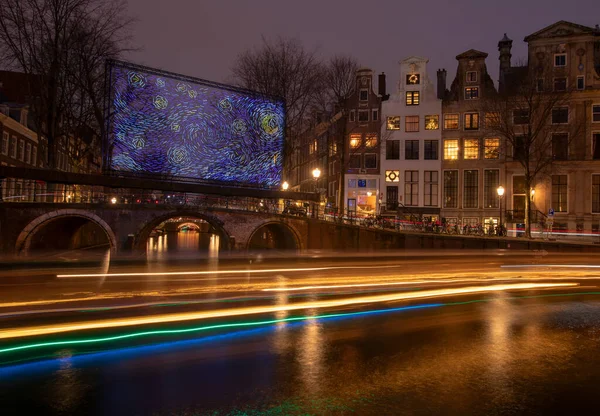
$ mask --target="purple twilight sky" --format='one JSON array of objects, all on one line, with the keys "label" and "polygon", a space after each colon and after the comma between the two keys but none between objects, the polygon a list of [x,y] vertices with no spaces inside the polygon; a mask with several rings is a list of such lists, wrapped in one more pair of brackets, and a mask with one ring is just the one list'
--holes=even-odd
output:
[{"label": "purple twilight sky", "polygon": [[498,76],[498,58],[497,43],[506,32],[513,41],[513,60],[526,57],[525,36],[559,20],[565,20],[593,27],[600,22],[600,0],[572,0],[568,2],[555,0],[454,0],[409,1],[387,0],[305,0],[299,1],[275,0],[128,0],[130,13],[139,19],[134,30],[134,43],[144,49],[125,58],[133,62],[218,82],[231,82],[230,69],[237,55],[247,49],[260,45],[262,36],[273,39],[278,36],[298,38],[308,49],[314,49],[324,58],[337,54],[355,55],[361,66],[371,67],[376,73],[385,72],[388,76],[388,92],[395,87],[398,77],[398,60],[411,55],[429,57],[429,74],[434,78],[436,69],[444,67],[448,70],[448,85],[452,81],[456,67],[455,55],[472,48],[490,53],[486,63],[495,82]]}]

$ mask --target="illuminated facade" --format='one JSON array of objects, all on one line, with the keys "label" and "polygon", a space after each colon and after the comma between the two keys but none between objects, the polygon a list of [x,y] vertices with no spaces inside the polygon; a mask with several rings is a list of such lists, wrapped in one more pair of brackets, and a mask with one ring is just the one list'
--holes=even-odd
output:
[{"label": "illuminated facade", "polygon": [[498,224],[500,214],[497,190],[505,175],[505,167],[501,150],[504,140],[488,132],[488,126],[492,119],[483,109],[483,101],[494,97],[497,93],[493,82],[488,73],[485,61],[489,54],[471,49],[457,56],[458,65],[456,75],[449,91],[446,91],[445,70],[438,71],[438,94],[443,97],[443,114],[440,120],[442,143],[440,149],[441,168],[440,187],[442,192],[441,207],[441,216],[451,223],[468,224]]},{"label": "illuminated facade", "polygon": [[383,139],[381,151],[381,213],[408,214],[438,217],[440,212],[441,182],[441,125],[442,111],[441,100],[437,97],[435,89],[428,76],[427,69],[428,59],[416,56],[412,56],[400,61],[400,77],[397,90],[382,106],[382,120],[381,135]]}]

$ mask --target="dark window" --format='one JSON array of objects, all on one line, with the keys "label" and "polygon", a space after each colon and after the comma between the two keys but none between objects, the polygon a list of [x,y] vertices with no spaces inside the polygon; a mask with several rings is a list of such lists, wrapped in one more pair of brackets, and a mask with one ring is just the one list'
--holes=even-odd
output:
[{"label": "dark window", "polygon": [[552,109],[552,123],[555,124],[564,124],[568,123],[569,119],[569,111],[568,107],[558,107]]},{"label": "dark window", "polygon": [[515,136],[515,140],[513,144],[513,159],[518,160],[523,160],[524,157],[526,152],[525,145],[525,137],[523,136]]},{"label": "dark window", "polygon": [[424,206],[438,206],[438,171],[424,171]]},{"label": "dark window", "polygon": [[398,205],[398,186],[387,186],[386,189],[386,208],[389,210],[396,210]]},{"label": "dark window", "polygon": [[365,154],[364,157],[364,162],[365,166],[363,167],[370,169],[376,169],[377,167],[377,155],[375,154]]},{"label": "dark window", "polygon": [[517,110],[513,110],[513,124],[517,125],[521,125],[528,124],[529,122],[529,110],[527,109],[519,109]]},{"label": "dark window", "polygon": [[554,81],[554,91],[566,91],[567,87],[567,81],[566,77],[562,77],[558,78],[555,78]]},{"label": "dark window", "polygon": [[477,82],[477,72],[475,71],[467,71],[466,74],[466,81],[469,82]]},{"label": "dark window", "polygon": [[404,193],[405,205],[410,206],[414,206],[418,205],[419,174],[419,171],[405,171],[405,191]]},{"label": "dark window", "polygon": [[552,175],[552,207],[555,212],[568,212],[567,199],[567,175]]},{"label": "dark window", "polygon": [[351,110],[350,113],[350,122],[354,122],[355,120],[355,110]]},{"label": "dark window", "polygon": [[499,170],[484,170],[484,208],[498,208],[499,198],[497,193],[497,189],[499,185]]},{"label": "dark window", "polygon": [[593,105],[592,108],[592,121],[595,122],[600,122],[600,105]]},{"label": "dark window", "polygon": [[406,140],[405,143],[405,159],[408,160],[418,160],[419,158],[419,141],[417,140]]},{"label": "dark window", "polygon": [[479,114],[477,113],[465,113],[464,116],[464,129],[467,130],[478,130],[479,128]]},{"label": "dark window", "polygon": [[464,208],[478,208],[478,170],[464,170]]},{"label": "dark window", "polygon": [[361,168],[361,155],[350,155],[348,167],[352,169],[356,169]]},{"label": "dark window", "polygon": [[597,133],[593,133],[593,159],[596,160],[600,160],[600,133],[596,132]]},{"label": "dark window", "polygon": [[466,100],[475,99],[479,98],[479,87],[466,87],[465,90],[465,98]]},{"label": "dark window", "polygon": [[360,92],[359,100],[362,101],[368,101],[368,89],[361,89]]},{"label": "dark window", "polygon": [[552,152],[554,160],[568,160],[568,134],[552,134]]},{"label": "dark window", "polygon": [[407,91],[406,94],[406,105],[410,106],[411,105],[419,105],[420,97],[420,93],[417,91]]},{"label": "dark window", "polygon": [[358,121],[361,122],[368,122],[369,120],[369,111],[367,110],[359,110],[358,113]]},{"label": "dark window", "polygon": [[398,160],[400,157],[400,141],[398,140],[387,140],[386,145],[386,159],[389,160]]},{"label": "dark window", "polygon": [[444,171],[444,208],[458,208],[458,170],[453,170],[451,171]]},{"label": "dark window", "polygon": [[438,160],[438,151],[439,141],[437,140],[425,140],[424,143],[424,159],[427,160]]},{"label": "dark window", "polygon": [[378,111],[377,109],[373,109],[372,112],[372,121],[377,121],[378,119]]},{"label": "dark window", "polygon": [[537,92],[543,92],[544,90],[544,79],[542,78],[538,78],[537,80],[537,84],[536,88]]},{"label": "dark window", "polygon": [[592,212],[596,213],[600,213],[600,175],[592,175]]},{"label": "dark window", "polygon": [[566,65],[566,54],[557,54],[555,55],[554,66],[557,67],[565,67]]},{"label": "dark window", "polygon": [[578,76],[577,79],[577,89],[580,90],[584,90],[585,88],[585,78],[582,76]]},{"label": "dark window", "polygon": [[420,74],[407,74],[406,77],[406,84],[409,85],[416,85],[420,84]]}]

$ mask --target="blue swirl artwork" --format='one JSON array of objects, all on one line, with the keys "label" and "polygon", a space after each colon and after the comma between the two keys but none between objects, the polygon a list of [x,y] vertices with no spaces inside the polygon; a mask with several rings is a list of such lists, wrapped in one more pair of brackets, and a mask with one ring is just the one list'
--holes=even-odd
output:
[{"label": "blue swirl artwork", "polygon": [[235,185],[250,185],[266,188],[278,187],[281,181],[284,134],[284,105],[282,101],[225,86],[165,73],[114,61],[111,68],[111,114],[108,127],[109,165],[111,170],[141,173],[160,174]]}]

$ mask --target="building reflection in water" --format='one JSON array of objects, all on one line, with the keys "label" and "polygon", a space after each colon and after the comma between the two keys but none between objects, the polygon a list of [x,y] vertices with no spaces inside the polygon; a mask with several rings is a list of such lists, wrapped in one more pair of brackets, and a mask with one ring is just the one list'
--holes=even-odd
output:
[{"label": "building reflection in water", "polygon": [[[288,348],[290,347],[290,340],[289,333],[287,329],[287,322],[279,322],[275,324],[274,341],[274,348],[277,353],[283,356]],[[282,306],[289,304],[289,293],[286,291],[277,291],[275,297],[275,305]],[[277,287],[287,287],[287,278],[282,275],[277,275],[275,279]],[[279,320],[287,318],[289,315],[289,311],[282,310],[275,312],[275,319]]]},{"label": "building reflection in water", "polygon": [[51,407],[61,413],[70,413],[77,408],[84,397],[87,389],[87,386],[82,379],[81,374],[81,370],[74,366],[70,356],[60,359],[60,367],[54,375],[54,379],[49,386],[50,390],[48,395],[48,399],[51,403]]},{"label": "building reflection in water", "polygon": [[[298,360],[300,367],[300,377],[305,387],[307,393],[311,395],[319,392],[323,379],[323,370],[325,354],[325,347],[322,323],[318,320],[308,320],[302,327],[301,341],[298,344],[300,349],[297,353]],[[308,309],[305,313],[306,316],[317,316],[319,312],[317,309]],[[316,297],[310,300],[316,300]]]}]

